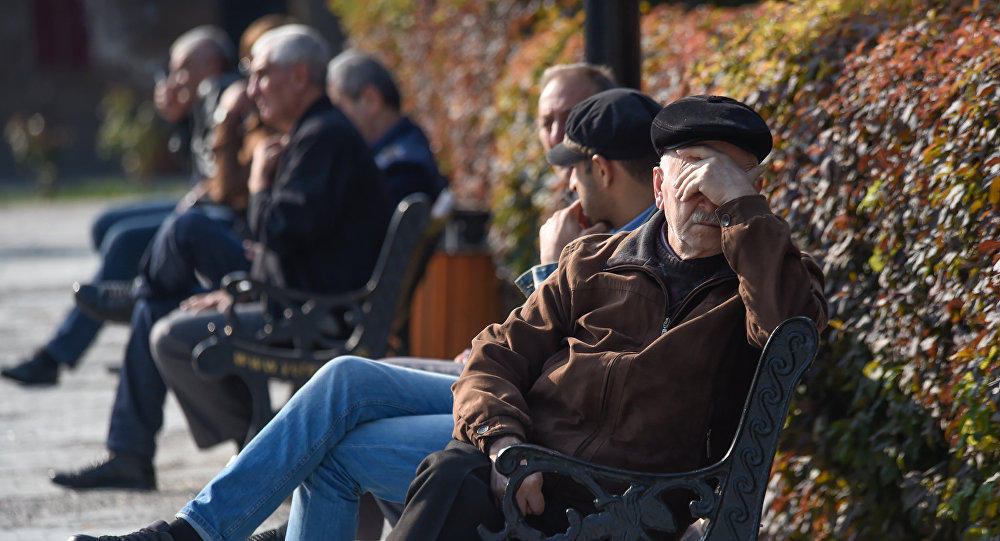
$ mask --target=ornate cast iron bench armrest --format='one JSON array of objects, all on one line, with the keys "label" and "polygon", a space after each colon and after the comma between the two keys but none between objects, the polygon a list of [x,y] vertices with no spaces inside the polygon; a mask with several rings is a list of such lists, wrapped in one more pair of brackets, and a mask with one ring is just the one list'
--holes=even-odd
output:
[{"label": "ornate cast iron bench armrest", "polygon": [[[226,313],[227,327],[224,331],[226,335],[237,340],[246,340],[262,346],[292,347],[305,353],[317,350],[334,350],[344,347],[343,336],[349,327],[361,319],[364,313],[372,308],[364,304],[371,296],[374,290],[370,285],[343,294],[323,295],[273,286],[250,278],[243,271],[225,276],[222,286],[237,299],[260,298],[270,303],[279,317],[271,321],[259,332],[253,334],[243,331],[235,306],[230,306]],[[345,328],[333,313],[338,310],[342,312],[344,321],[349,325]]]},{"label": "ornate cast iron bench armrest", "polygon": [[[681,491],[692,496],[689,506],[692,517],[708,519],[709,523],[702,540],[752,540],[757,538],[764,496],[780,432],[786,418],[792,394],[802,374],[812,361],[818,348],[818,335],[814,324],[808,318],[796,317],[782,322],[771,335],[762,353],[734,440],[724,458],[714,464],[695,471],[672,474],[653,474],[615,469],[590,463],[533,445],[517,445],[504,450],[497,459],[497,470],[510,478],[501,503],[506,523],[502,532],[490,532],[480,525],[479,532],[484,540],[615,540],[650,539],[649,530],[676,533],[681,528],[663,497]],[[548,472],[570,477],[594,494],[597,512],[583,517],[577,510],[568,510],[569,527],[567,532],[548,537],[527,524],[516,503],[515,495],[525,477],[535,472]],[[605,489],[609,485],[629,486],[621,495]]]}]

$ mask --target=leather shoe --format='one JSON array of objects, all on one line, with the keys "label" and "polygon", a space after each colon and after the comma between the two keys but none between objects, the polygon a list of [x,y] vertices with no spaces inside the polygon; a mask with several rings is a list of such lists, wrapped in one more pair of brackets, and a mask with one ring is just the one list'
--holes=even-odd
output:
[{"label": "leather shoe", "polygon": [[160,520],[153,523],[146,527],[134,532],[120,536],[105,536],[95,537],[87,535],[78,534],[69,538],[69,541],[174,541],[174,537],[171,535],[169,525],[164,521]]},{"label": "leather shoe", "polygon": [[59,372],[59,364],[45,349],[39,349],[31,358],[27,359],[16,365],[0,369],[0,375],[28,386],[43,386],[57,384]]},{"label": "leather shoe", "polygon": [[119,488],[145,490],[155,490],[156,486],[155,474],[151,459],[131,454],[120,453],[111,455],[104,461],[88,466],[76,471],[57,472],[52,474],[51,479],[53,483],[67,487],[77,489],[108,488]]},{"label": "leather shoe", "polygon": [[82,284],[78,282],[73,284],[74,295],[77,305],[84,313],[93,318],[102,321],[125,323],[129,323],[136,300],[131,281],[104,281],[93,284]]},{"label": "leather shoe", "polygon": [[282,541],[285,539],[287,527],[287,522],[284,525],[255,534],[247,539],[247,541]]}]

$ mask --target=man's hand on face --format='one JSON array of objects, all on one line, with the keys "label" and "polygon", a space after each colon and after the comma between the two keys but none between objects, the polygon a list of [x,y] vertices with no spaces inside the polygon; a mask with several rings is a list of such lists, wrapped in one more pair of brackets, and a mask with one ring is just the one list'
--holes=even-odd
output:
[{"label": "man's hand on face", "polygon": [[158,81],[155,86],[154,93],[154,103],[158,113],[163,119],[169,122],[174,123],[181,121],[187,114],[190,102],[190,92],[185,88],[176,84],[172,78],[166,78]]},{"label": "man's hand on face", "polygon": [[678,201],[686,201],[701,193],[714,205],[719,206],[740,197],[757,194],[756,182],[764,170],[762,165],[754,165],[746,170],[742,169],[732,158],[720,151],[705,145],[695,145],[678,149],[674,151],[684,162],[672,178],[668,177],[665,181],[671,183],[663,189],[673,189]]},{"label": "man's hand on face", "polygon": [[[526,477],[520,486],[515,498],[523,514],[532,514],[539,515],[544,511],[545,505],[544,499],[541,491],[543,480],[541,472],[536,472]],[[495,464],[498,455],[504,448],[521,443],[519,438],[511,436],[504,436],[495,441],[490,448],[489,453],[493,466],[491,476],[491,487],[496,498],[500,501],[508,485],[508,478],[497,472]]]},{"label": "man's hand on face", "polygon": [[566,208],[557,211],[544,223],[539,232],[540,259],[542,264],[548,264],[557,262],[563,248],[572,241],[584,235],[608,232],[609,228],[607,224],[600,222],[591,226],[587,222],[582,209],[582,203],[578,200]]},{"label": "man's hand on face", "polygon": [[218,290],[210,292],[194,295],[185,300],[180,303],[180,308],[185,311],[198,312],[213,309],[219,312],[223,312],[229,308],[233,302],[233,298],[226,290]]},{"label": "man's hand on face", "polygon": [[240,80],[227,87],[220,97],[216,111],[217,121],[223,121],[230,122],[239,121],[251,108],[253,104],[246,92],[246,81]]},{"label": "man's hand on face", "polygon": [[261,141],[255,148],[251,163],[251,169],[248,184],[249,193],[253,194],[268,189],[273,179],[277,162],[287,142],[287,136],[273,135]]}]

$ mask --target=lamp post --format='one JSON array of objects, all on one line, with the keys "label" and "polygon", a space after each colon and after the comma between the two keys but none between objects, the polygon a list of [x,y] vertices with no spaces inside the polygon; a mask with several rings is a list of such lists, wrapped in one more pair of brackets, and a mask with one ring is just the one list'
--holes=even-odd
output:
[{"label": "lamp post", "polygon": [[641,60],[638,0],[584,0],[585,17],[585,57],[588,62],[610,66],[622,86],[641,89]]}]

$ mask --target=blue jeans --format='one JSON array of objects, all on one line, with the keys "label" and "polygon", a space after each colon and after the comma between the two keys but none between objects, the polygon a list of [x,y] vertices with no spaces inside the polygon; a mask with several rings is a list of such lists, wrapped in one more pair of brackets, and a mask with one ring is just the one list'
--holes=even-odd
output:
[{"label": "blue jeans", "polygon": [[[137,274],[141,257],[157,229],[174,208],[176,202],[159,201],[117,207],[103,212],[93,223],[91,233],[94,249],[100,253],[101,262],[92,281],[115,280],[130,280]],[[91,344],[103,323],[90,318],[74,307],[69,312],[44,348],[58,362],[74,367]]]},{"label": "blue jeans", "polygon": [[451,385],[455,377],[387,365],[375,361],[345,356],[330,361],[309,380],[237,457],[176,515],[192,525],[204,540],[246,539],[294,490],[294,495],[286,539],[352,540],[357,528],[358,495],[368,492],[391,502],[403,502],[418,465],[428,454],[443,449],[451,439],[453,429]]}]

